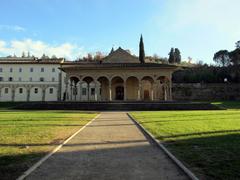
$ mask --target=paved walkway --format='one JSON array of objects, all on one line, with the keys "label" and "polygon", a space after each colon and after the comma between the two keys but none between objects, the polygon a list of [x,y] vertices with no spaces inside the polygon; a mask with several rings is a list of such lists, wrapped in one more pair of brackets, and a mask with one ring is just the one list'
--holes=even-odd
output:
[{"label": "paved walkway", "polygon": [[124,112],[104,112],[94,121],[90,124],[57,152],[46,161],[38,168],[29,175],[27,179],[32,179],[36,180],[41,179],[57,179],[75,179],[90,180],[94,179],[101,180],[106,180],[110,179],[115,180],[135,180],[147,179],[151,180],[160,179],[164,180],[169,179],[175,180],[188,179],[182,171],[178,169],[166,155],[158,148],[153,145],[151,145],[143,134]]}]

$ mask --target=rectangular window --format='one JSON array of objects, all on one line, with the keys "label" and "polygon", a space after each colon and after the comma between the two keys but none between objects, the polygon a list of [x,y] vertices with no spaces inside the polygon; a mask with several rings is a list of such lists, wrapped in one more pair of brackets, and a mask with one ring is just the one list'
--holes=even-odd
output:
[{"label": "rectangular window", "polygon": [[23,81],[22,80],[21,76],[20,78],[19,76],[19,82]]},{"label": "rectangular window", "polygon": [[55,68],[52,68],[52,72],[55,72]]},{"label": "rectangular window", "polygon": [[32,77],[31,78],[30,76],[29,81],[32,82]]},{"label": "rectangular window", "polygon": [[10,68],[10,72],[13,72],[13,68]]},{"label": "rectangular window", "polygon": [[35,88],[34,91],[35,94],[39,93],[38,92],[38,88]]},{"label": "rectangular window", "polygon": [[0,77],[0,81],[3,81],[3,77]]},{"label": "rectangular window", "polygon": [[40,81],[43,82],[44,80],[44,78],[42,77],[40,77]]},{"label": "rectangular window", "polygon": [[3,72],[3,70],[4,69],[0,68],[0,72]]},{"label": "rectangular window", "polygon": [[41,68],[41,72],[44,72],[44,68]]},{"label": "rectangular window", "polygon": [[11,77],[9,77],[9,81],[13,81],[13,78]]},{"label": "rectangular window", "polygon": [[86,88],[83,88],[82,91],[82,95],[85,95],[83,96],[87,95],[87,93]]},{"label": "rectangular window", "polygon": [[31,66],[30,71],[31,72],[33,72],[33,68]]},{"label": "rectangular window", "polygon": [[91,88],[91,95],[95,95],[95,88]]},{"label": "rectangular window", "polygon": [[49,94],[53,94],[53,88],[50,88],[49,90]]},{"label": "rectangular window", "polygon": [[19,88],[19,94],[22,94],[23,92],[23,88]]},{"label": "rectangular window", "polygon": [[4,93],[7,94],[8,94],[8,88],[5,88]]},{"label": "rectangular window", "polygon": [[56,81],[55,80],[54,76],[52,79],[52,82]]},{"label": "rectangular window", "polygon": [[22,72],[22,68],[19,68],[19,72]]}]

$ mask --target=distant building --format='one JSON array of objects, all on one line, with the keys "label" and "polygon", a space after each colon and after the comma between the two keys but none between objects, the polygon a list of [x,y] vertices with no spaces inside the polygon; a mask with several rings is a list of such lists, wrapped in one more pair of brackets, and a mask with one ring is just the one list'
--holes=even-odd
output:
[{"label": "distant building", "polygon": [[8,57],[6,58],[0,58],[0,101],[57,101],[62,99],[62,89],[63,84],[62,84],[65,74],[59,68],[61,63],[64,59],[36,59],[32,57],[23,57],[19,58],[15,57]]},{"label": "distant building", "polygon": [[70,101],[144,101],[157,101],[172,100],[172,80],[172,74],[178,67],[174,65],[153,63],[149,62],[141,63],[137,57],[119,47],[116,51],[112,50],[109,55],[99,61],[95,61],[91,62],[81,61],[73,63],[66,62],[61,65],[61,70],[66,73],[65,90],[65,100]]},{"label": "distant building", "polygon": [[64,59],[50,58],[37,59],[30,57],[24,57],[20,58],[14,57],[0,58],[0,101],[159,101],[172,100],[172,74],[177,68],[177,66],[166,64],[161,64],[150,62],[140,63],[138,57],[132,55],[127,51],[119,47],[116,51],[112,50],[109,55],[100,60],[90,61],[80,61],[74,62],[68,61],[64,61]]}]

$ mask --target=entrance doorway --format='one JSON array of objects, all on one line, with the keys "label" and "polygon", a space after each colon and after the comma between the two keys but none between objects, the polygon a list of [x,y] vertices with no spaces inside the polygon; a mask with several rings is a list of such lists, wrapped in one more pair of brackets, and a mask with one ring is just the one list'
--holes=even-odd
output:
[{"label": "entrance doorway", "polygon": [[124,87],[122,86],[117,86],[116,89],[116,98],[114,99],[119,100],[124,100]]},{"label": "entrance doorway", "polygon": [[150,95],[149,90],[144,90],[144,100],[150,100]]}]

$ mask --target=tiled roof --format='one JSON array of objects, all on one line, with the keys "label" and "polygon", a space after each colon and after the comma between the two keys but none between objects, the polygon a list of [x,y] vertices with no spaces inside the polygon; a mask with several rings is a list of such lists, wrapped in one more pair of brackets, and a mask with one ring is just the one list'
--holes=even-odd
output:
[{"label": "tiled roof", "polygon": [[109,55],[102,59],[102,62],[105,63],[140,63],[139,59],[138,58],[138,57],[132,55],[128,52],[120,47],[118,49],[110,53]]},{"label": "tiled roof", "polygon": [[175,65],[166,64],[148,63],[140,64],[142,63],[101,63],[103,64],[97,63],[80,63],[74,62],[76,63],[63,63],[60,69],[64,70],[67,69],[109,69],[122,68],[120,69],[128,68],[132,68],[136,69],[143,68],[167,68],[174,69],[179,67]]}]

